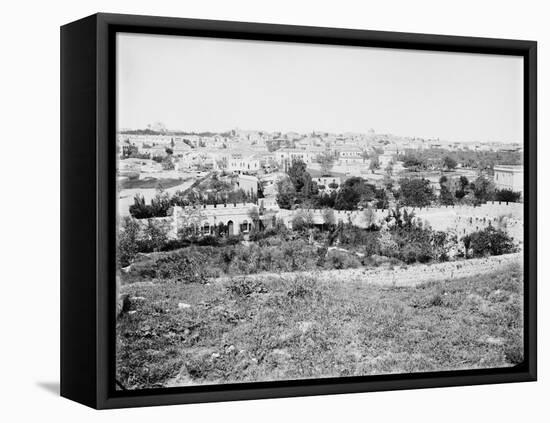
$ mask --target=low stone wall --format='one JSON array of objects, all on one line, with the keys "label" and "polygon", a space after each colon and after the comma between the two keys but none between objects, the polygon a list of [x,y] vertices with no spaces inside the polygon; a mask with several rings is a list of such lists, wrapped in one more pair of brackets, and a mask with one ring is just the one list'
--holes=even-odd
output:
[{"label": "low stone wall", "polygon": [[[407,207],[400,210],[414,213],[415,217],[430,225],[434,230],[455,232],[459,237],[485,228],[490,225],[504,230],[519,244],[523,244],[523,203],[507,203],[490,202],[477,207],[469,206],[458,206],[419,208]],[[191,224],[195,225],[213,227],[220,223],[231,226],[231,234],[235,235],[246,229],[250,230],[252,223],[251,210],[260,208],[257,204],[251,203],[208,205],[192,207],[175,207],[173,216],[165,219],[171,219],[172,223],[169,237],[176,236],[178,229]],[[326,210],[320,209],[307,209],[291,210],[281,209],[275,204],[269,203],[263,207],[269,211],[271,218],[281,219],[288,227],[292,227],[292,221],[297,213],[307,213],[311,216],[314,223],[320,225],[325,223]],[[346,223],[350,222],[357,227],[364,228],[370,223],[364,211],[333,210],[334,223],[342,222]],[[374,222],[382,224],[388,215],[390,210],[372,209]]]}]

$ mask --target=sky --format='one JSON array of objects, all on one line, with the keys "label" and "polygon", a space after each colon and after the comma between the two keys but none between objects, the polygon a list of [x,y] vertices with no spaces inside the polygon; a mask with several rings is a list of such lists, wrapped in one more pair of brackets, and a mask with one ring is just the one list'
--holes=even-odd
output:
[{"label": "sky", "polygon": [[162,122],[169,129],[219,132],[235,128],[302,133],[316,131],[337,133],[374,131],[381,133],[465,142],[523,142],[523,61],[522,57],[372,48],[156,35],[119,33],[117,39],[117,128],[142,129],[156,122]]}]

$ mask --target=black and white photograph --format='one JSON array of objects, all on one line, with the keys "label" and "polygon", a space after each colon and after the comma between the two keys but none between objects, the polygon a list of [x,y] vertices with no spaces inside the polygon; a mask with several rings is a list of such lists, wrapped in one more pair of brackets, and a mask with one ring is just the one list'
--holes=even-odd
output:
[{"label": "black and white photograph", "polygon": [[524,361],[524,256],[524,162],[523,57],[513,56],[128,33],[116,34],[117,275],[116,388],[123,390],[499,368],[515,367]]}]

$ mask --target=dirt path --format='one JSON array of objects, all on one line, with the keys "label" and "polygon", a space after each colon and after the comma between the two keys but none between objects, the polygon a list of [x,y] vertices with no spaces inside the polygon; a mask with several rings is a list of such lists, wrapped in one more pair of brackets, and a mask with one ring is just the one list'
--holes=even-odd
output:
[{"label": "dirt path", "polygon": [[[266,273],[238,276],[252,279],[270,277],[289,278],[289,279],[307,275],[310,276],[314,275],[321,280],[343,282],[353,280],[360,280],[366,283],[383,286],[413,287],[432,281],[451,280],[466,277],[482,275],[504,269],[512,265],[523,266],[523,253],[515,253],[506,255],[484,258],[432,264],[421,264],[405,266],[397,268],[363,268],[336,270],[328,270],[297,272]],[[225,276],[212,280],[216,282],[226,282],[230,277]]]}]

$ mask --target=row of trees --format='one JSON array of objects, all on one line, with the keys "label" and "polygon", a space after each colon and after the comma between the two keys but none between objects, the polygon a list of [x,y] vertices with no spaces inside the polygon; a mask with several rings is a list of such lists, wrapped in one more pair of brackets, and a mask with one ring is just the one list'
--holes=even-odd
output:
[{"label": "row of trees", "polygon": [[484,170],[492,170],[495,165],[518,165],[523,163],[522,155],[520,152],[508,151],[479,151],[467,150],[451,151],[440,148],[432,148],[421,150],[407,150],[403,153],[399,155],[398,160],[403,161],[404,166],[410,170],[417,171],[432,169],[444,169],[450,171],[455,169],[459,164],[463,167]]},{"label": "row of trees", "polygon": [[440,204],[445,205],[463,204],[472,205],[480,204],[489,201],[512,202],[516,202],[520,200],[521,194],[508,189],[504,189],[500,190],[496,188],[493,182],[484,176],[478,176],[475,180],[470,182],[464,175],[458,178],[449,178],[442,176],[439,181],[441,190],[439,200]]},{"label": "row of trees", "polygon": [[463,204],[476,205],[489,201],[518,202],[521,194],[507,190],[498,190],[492,181],[482,175],[470,182],[467,177],[451,178],[444,176],[439,179],[440,193],[438,197],[435,193],[433,185],[429,180],[422,178],[403,178],[399,180],[398,187],[394,187],[391,181],[386,181],[385,186],[381,188],[369,183],[360,177],[349,178],[341,185],[339,190],[328,193],[320,190],[307,171],[304,162],[295,161],[288,170],[288,178],[279,182],[277,200],[280,208],[291,209],[299,207],[306,208],[333,208],[339,210],[353,210],[365,208],[369,206],[376,208],[387,208],[394,204],[413,207],[426,207],[434,204],[447,205]]}]

